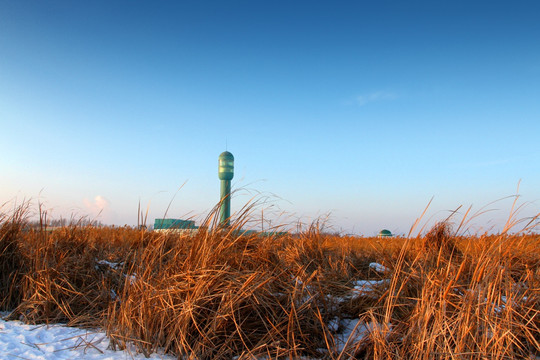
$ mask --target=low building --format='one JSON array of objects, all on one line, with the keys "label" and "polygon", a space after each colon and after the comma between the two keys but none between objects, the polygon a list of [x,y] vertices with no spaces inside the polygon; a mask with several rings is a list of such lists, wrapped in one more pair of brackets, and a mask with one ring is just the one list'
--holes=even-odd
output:
[{"label": "low building", "polygon": [[164,218],[157,218],[154,222],[154,231],[163,232],[186,233],[191,233],[195,232],[199,227],[195,226],[195,221],[189,220],[178,219]]},{"label": "low building", "polygon": [[392,232],[386,229],[384,229],[380,231],[377,236],[379,238],[387,237],[391,237],[394,235],[391,233]]}]

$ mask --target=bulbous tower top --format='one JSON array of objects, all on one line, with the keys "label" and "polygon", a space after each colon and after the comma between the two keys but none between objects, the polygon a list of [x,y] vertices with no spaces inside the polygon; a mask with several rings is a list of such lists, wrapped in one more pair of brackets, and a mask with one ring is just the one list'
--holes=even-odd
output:
[{"label": "bulbous tower top", "polygon": [[232,180],[234,175],[234,157],[231,152],[225,151],[219,155],[218,166],[218,176],[220,180]]}]

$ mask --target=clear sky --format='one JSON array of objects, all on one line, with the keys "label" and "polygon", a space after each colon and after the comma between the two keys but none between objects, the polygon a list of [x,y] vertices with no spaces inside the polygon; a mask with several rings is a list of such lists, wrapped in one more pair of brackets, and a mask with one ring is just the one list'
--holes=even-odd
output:
[{"label": "clear sky", "polygon": [[[405,234],[433,196],[426,220],[443,218],[460,205],[478,210],[492,201],[514,194],[521,178],[520,203],[527,203],[520,216],[527,217],[540,212],[540,4],[536,1],[128,1],[0,1],[0,202],[28,199],[43,202],[52,216],[91,215],[108,224],[136,224],[138,202],[150,209],[149,218],[161,217],[172,199],[168,217],[203,217],[218,201],[217,157],[226,148],[235,155],[234,189],[241,189],[231,204],[233,212],[254,195],[268,196],[266,218],[276,222],[307,222],[329,213],[329,225],[340,232],[373,235],[383,228]],[[497,228],[508,216],[511,198],[486,207],[497,210],[472,222],[471,230]],[[271,218],[282,210],[287,217]]]}]

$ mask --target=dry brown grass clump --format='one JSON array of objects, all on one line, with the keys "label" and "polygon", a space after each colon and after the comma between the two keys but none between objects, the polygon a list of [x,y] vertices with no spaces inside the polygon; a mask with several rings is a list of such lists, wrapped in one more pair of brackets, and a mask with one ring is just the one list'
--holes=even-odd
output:
[{"label": "dry brown grass clump", "polygon": [[[58,322],[82,326],[103,326],[109,303],[121,289],[124,283],[120,268],[132,258],[132,253],[143,246],[146,239],[153,234],[127,228],[101,228],[73,225],[49,231],[43,226],[39,228],[30,228],[24,220],[25,208],[17,212],[15,216],[8,219],[1,224],[0,231],[2,235],[0,243],[2,250],[0,257],[0,266],[2,270],[2,306],[4,310],[11,310],[10,319],[21,319],[29,323]],[[114,269],[106,263],[120,263],[118,268]]]},{"label": "dry brown grass clump", "polygon": [[[482,251],[475,250],[473,254],[458,249],[447,228],[438,225],[422,241],[425,250],[411,258],[407,246],[402,249],[401,256],[394,262],[391,283],[384,297],[384,307],[371,309],[361,317],[365,320],[382,324],[355,345],[353,353],[359,358],[376,359],[391,358],[414,359],[525,359],[540,354],[540,308],[539,268],[540,264],[540,236],[508,236],[469,238],[468,241],[482,243],[484,247]],[[532,243],[536,243],[536,251],[525,254],[519,249]],[[416,247],[415,241],[411,241],[410,247]],[[433,247],[428,241],[436,242],[437,246]]]},{"label": "dry brown grass clump", "polygon": [[23,257],[19,247],[19,240],[25,224],[26,215],[28,208],[28,204],[24,203],[13,211],[13,215],[0,214],[0,311],[4,311],[12,309],[19,304],[22,294],[19,285],[23,275],[25,273]]},{"label": "dry brown grass clump", "polygon": [[309,355],[318,357],[321,345],[325,347],[325,300],[321,293],[315,270],[308,270],[309,265],[289,266],[276,255],[280,239],[241,236],[232,230],[222,230],[210,231],[202,230],[193,238],[178,238],[176,244],[170,248],[164,245],[165,239],[157,238],[140,255],[140,261],[132,268],[121,297],[110,309],[108,330],[114,344],[123,347],[126,341],[134,341],[140,350],[147,354],[161,347],[180,356],[197,359],[224,359],[233,357],[248,358],[265,355],[273,357]]},{"label": "dry brown grass clump", "polygon": [[[167,234],[129,228],[102,228],[72,225],[47,232],[45,228],[28,229],[25,224],[25,207],[10,216],[0,217],[0,307],[12,311],[11,318],[21,318],[28,322],[66,322],[71,325],[99,326],[106,329],[114,347],[124,348],[129,342],[146,355],[161,347],[178,358],[197,359],[313,358],[336,359],[524,359],[540,355],[540,235],[496,235],[473,237],[456,236],[446,223],[438,224],[425,237],[384,239],[343,237],[321,233],[315,226],[302,233],[283,236],[246,236],[240,230],[246,222],[239,220],[231,228],[220,228],[209,219],[195,235]],[[343,329],[358,320],[358,326],[350,335]]]}]

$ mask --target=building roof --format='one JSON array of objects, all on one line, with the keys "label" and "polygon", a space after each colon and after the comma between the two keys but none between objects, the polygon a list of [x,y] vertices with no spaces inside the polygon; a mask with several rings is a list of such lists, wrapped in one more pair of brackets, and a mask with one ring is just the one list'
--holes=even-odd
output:
[{"label": "building roof", "polygon": [[156,218],[154,222],[154,229],[192,229],[196,228],[195,223],[195,221],[189,220],[178,219],[174,219],[168,218],[169,219],[161,218]]},{"label": "building roof", "polygon": [[384,229],[379,232],[378,236],[393,236],[391,232],[392,231],[386,230],[388,229]]}]

